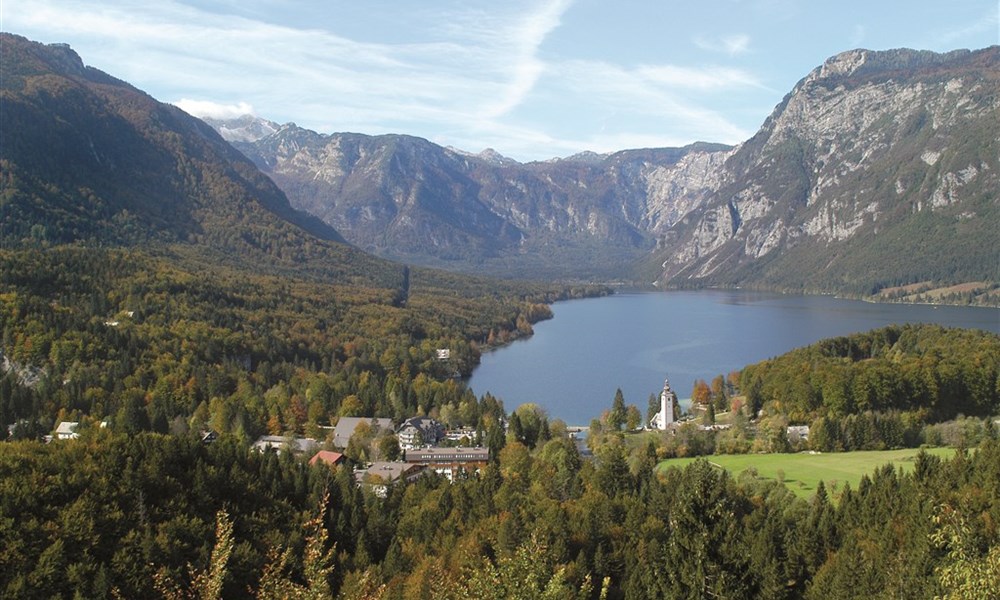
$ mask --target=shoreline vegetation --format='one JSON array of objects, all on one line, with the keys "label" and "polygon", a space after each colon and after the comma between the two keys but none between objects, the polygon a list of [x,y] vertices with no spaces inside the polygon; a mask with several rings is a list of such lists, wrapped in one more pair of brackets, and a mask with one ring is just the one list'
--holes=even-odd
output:
[{"label": "shoreline vegetation", "polygon": [[964,306],[990,308],[1000,308],[1000,283],[985,281],[954,283],[938,283],[930,281],[897,286],[883,287],[871,293],[856,293],[816,289],[795,289],[762,285],[732,285],[728,286],[710,285],[676,285],[662,286],[654,284],[607,282],[602,284],[610,287],[616,291],[628,292],[632,291],[643,292],[682,290],[747,290],[786,295],[805,295],[826,296],[875,303],[887,303],[938,306]]}]

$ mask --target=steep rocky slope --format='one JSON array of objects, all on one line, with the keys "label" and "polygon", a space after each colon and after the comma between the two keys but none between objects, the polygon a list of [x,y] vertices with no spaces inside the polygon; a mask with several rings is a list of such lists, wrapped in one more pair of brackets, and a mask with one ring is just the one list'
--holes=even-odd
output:
[{"label": "steep rocky slope", "polygon": [[408,136],[322,135],[293,126],[247,120],[215,125],[286,191],[293,205],[320,217],[358,245],[380,255],[411,262],[518,276],[632,278],[675,286],[730,285],[866,294],[888,287],[924,282],[946,285],[973,281],[1000,282],[1000,254],[996,252],[1000,188],[1000,47],[943,54],[909,50],[845,52],[828,60],[798,83],[751,139],[736,148],[701,143],[679,149],[628,150],[606,155],[584,153],[564,159],[522,164],[489,150],[476,156]]},{"label": "steep rocky slope", "polygon": [[491,151],[475,155],[435,145],[423,139],[399,135],[370,136],[346,133],[323,135],[289,124],[247,142],[247,132],[254,129],[247,120],[213,123],[284,190],[294,206],[319,217],[342,232],[348,240],[371,252],[398,260],[507,275],[546,277],[587,276],[618,277],[653,247],[654,235],[668,228],[718,186],[717,168],[732,149],[722,145],[697,144],[681,149],[630,150],[607,155],[586,154],[559,160],[522,164]]},{"label": "steep rocky slope", "polygon": [[659,280],[677,285],[719,284],[764,286],[864,293],[889,285],[928,280],[963,281],[1000,279],[1000,255],[996,234],[1000,218],[1000,47],[977,51],[959,51],[943,54],[902,50],[879,52],[856,50],[835,56],[800,81],[754,136],[729,159],[720,178],[727,183],[666,233],[656,256],[661,269]]}]

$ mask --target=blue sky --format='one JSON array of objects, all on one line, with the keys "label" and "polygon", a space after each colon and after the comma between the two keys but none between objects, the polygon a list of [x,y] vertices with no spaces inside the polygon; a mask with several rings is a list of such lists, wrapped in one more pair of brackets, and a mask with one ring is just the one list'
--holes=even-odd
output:
[{"label": "blue sky", "polygon": [[751,136],[794,84],[829,57],[852,48],[885,49],[903,47],[940,51],[1000,44],[1000,3],[996,0],[837,0],[702,0],[698,2],[658,0],[455,0],[155,0],[1,0],[0,29],[43,42],[68,42],[85,61],[195,115],[222,116],[249,112],[282,123],[290,121],[321,132],[404,133],[473,152],[489,147],[522,161],[564,156],[585,150],[604,152],[627,148],[678,146],[700,140],[738,144]]}]

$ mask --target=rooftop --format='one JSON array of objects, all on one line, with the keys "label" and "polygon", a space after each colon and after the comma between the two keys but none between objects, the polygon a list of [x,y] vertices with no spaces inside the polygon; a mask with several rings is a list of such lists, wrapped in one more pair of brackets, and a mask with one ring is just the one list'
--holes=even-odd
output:
[{"label": "rooftop", "polygon": [[478,447],[432,447],[407,450],[405,458],[408,463],[415,463],[456,462],[485,461],[489,460],[489,449]]}]

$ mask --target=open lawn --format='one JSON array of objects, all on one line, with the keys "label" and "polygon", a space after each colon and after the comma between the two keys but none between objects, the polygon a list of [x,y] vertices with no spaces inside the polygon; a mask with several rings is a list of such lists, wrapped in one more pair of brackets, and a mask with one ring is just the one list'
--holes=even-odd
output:
[{"label": "open lawn", "polygon": [[[807,498],[813,495],[819,481],[823,479],[831,498],[835,498],[848,481],[852,489],[856,490],[863,474],[871,474],[877,468],[888,462],[909,472],[920,449],[902,449],[883,451],[864,451],[837,453],[758,454],[736,455],[713,455],[704,457],[669,459],[660,463],[658,468],[683,467],[700,458],[706,459],[715,466],[726,469],[735,477],[752,466],[761,479],[783,480],[787,487],[800,497]],[[956,450],[949,448],[931,448],[924,451],[945,458],[950,458]]]}]

